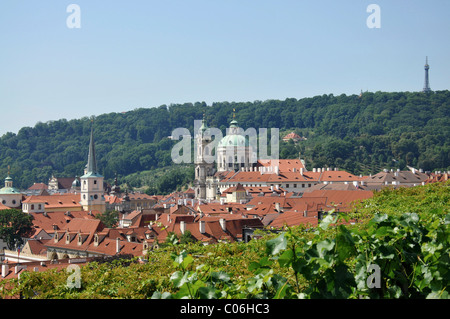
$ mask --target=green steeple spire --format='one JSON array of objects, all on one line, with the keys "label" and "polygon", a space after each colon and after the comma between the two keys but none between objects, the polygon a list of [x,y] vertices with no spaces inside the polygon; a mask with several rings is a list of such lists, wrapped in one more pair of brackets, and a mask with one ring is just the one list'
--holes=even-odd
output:
[{"label": "green steeple spire", "polygon": [[96,174],[97,172],[97,166],[95,152],[95,146],[93,134],[93,128],[91,129],[91,133],[89,149],[87,172],[92,174]]},{"label": "green steeple spire", "polygon": [[95,151],[95,145],[93,133],[93,128],[91,128],[91,134],[90,139],[89,150],[87,168],[86,174],[82,177],[91,177],[89,176],[96,177],[101,177],[101,176],[98,171],[97,166]]}]

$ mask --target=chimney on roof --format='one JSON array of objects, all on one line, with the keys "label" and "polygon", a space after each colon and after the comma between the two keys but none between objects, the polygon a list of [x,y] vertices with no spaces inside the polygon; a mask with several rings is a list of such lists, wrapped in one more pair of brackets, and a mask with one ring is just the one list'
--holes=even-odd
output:
[{"label": "chimney on roof", "polygon": [[304,168],[300,168],[300,173],[303,177],[304,169]]},{"label": "chimney on roof", "polygon": [[279,173],[279,166],[275,166],[275,174],[278,175],[279,175],[280,171]]},{"label": "chimney on roof", "polygon": [[121,246],[120,245],[120,239],[118,236],[116,239],[116,254],[119,254]]},{"label": "chimney on roof", "polygon": [[304,210],[303,215],[305,217],[307,217],[307,210]]},{"label": "chimney on roof", "polygon": [[199,229],[200,233],[204,234],[205,232],[205,221],[199,221]]},{"label": "chimney on roof", "polygon": [[2,264],[1,272],[2,278],[4,278],[8,275],[9,271],[9,265],[5,263],[6,264]]},{"label": "chimney on roof", "polygon": [[219,221],[221,227],[223,231],[226,231],[226,219],[223,218],[222,217]]},{"label": "chimney on roof", "polygon": [[280,205],[281,204],[277,202],[276,204],[275,202],[275,210],[280,213],[281,213]]},{"label": "chimney on roof", "polygon": [[185,233],[186,229],[186,225],[185,221],[180,221],[180,231],[183,235]]}]

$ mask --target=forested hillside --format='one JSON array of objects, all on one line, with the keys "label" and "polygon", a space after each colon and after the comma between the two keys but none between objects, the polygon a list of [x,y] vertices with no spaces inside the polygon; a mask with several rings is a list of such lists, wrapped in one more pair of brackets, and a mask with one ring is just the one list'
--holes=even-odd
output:
[{"label": "forested hillside", "polygon": [[[123,113],[110,113],[96,117],[94,123],[98,165],[107,180],[112,181],[115,171],[123,181],[129,174],[172,166],[170,151],[175,142],[167,138],[176,127],[184,127],[193,132],[194,120],[200,120],[205,112],[210,127],[220,128],[224,133],[232,118],[233,109],[236,109],[236,119],[243,128],[279,128],[281,133],[295,131],[308,139],[299,143],[281,143],[280,158],[297,158],[300,154],[307,162],[307,167],[339,167],[355,174],[377,173],[381,168],[404,168],[409,165],[426,170],[450,169],[450,92],[446,90],[429,94],[406,92],[391,93],[379,92],[374,93],[368,92],[359,95],[323,95],[310,98],[245,102],[220,102],[207,105],[203,102],[166,105],[153,108],[141,108]],[[8,164],[17,187],[26,188],[36,182],[47,182],[51,174],[61,177],[81,175],[86,164],[90,131],[92,123],[89,117],[73,120],[61,120],[35,124],[35,128],[24,127],[17,134],[7,133],[0,138],[0,176],[6,176]],[[132,186],[141,187],[142,181],[135,175]]]}]

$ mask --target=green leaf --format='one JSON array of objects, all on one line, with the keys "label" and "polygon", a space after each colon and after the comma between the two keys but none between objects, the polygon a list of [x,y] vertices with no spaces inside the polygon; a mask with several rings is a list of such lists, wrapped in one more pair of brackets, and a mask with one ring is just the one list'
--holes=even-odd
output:
[{"label": "green leaf", "polygon": [[375,224],[379,224],[379,223],[383,222],[388,219],[388,215],[386,214],[377,214],[370,220],[369,224],[371,225]]},{"label": "green leaf", "polygon": [[326,239],[318,243],[317,244],[317,250],[320,258],[322,258],[326,255],[328,251],[330,251],[334,248],[335,244],[335,242],[328,239]]},{"label": "green leaf", "polygon": [[356,251],[355,244],[352,235],[348,229],[345,226],[341,225],[339,226],[340,232],[337,234],[336,239],[337,251],[339,259],[342,261],[346,260],[346,259],[351,257]]},{"label": "green leaf", "polygon": [[186,272],[184,273],[180,271],[176,271],[171,275],[170,279],[175,286],[175,287],[179,287],[178,288],[182,286],[186,283],[192,283],[196,281],[197,279],[197,273],[193,272],[195,273]]},{"label": "green leaf", "polygon": [[171,275],[170,280],[175,286],[176,287],[180,287],[185,283],[187,282],[188,273],[184,273],[181,271],[176,271]]},{"label": "green leaf", "polygon": [[161,292],[155,291],[152,296],[151,299],[172,299],[172,294],[168,292],[165,292],[161,294]]},{"label": "green leaf", "polygon": [[174,254],[173,255],[173,252],[171,256],[174,261],[174,265],[175,267],[180,266],[184,269],[185,269],[194,261],[193,257],[184,250],[178,255]]},{"label": "green leaf", "polygon": [[230,277],[226,272],[220,271],[219,272],[215,272],[211,273],[211,278],[214,283],[223,282],[228,282],[230,281]]},{"label": "green leaf", "polygon": [[280,267],[287,267],[292,263],[294,255],[294,253],[290,248],[289,250],[285,250],[279,257],[278,260]]},{"label": "green leaf", "polygon": [[200,287],[198,290],[199,295],[201,299],[217,299],[216,289],[214,287],[210,286],[206,286],[204,287]]},{"label": "green leaf", "polygon": [[282,233],[277,237],[266,242],[266,253],[270,255],[276,255],[286,248],[287,246],[287,241],[285,237],[285,233]]},{"label": "green leaf", "polygon": [[444,221],[445,225],[449,225],[450,223],[450,214],[446,214],[448,215],[445,215]]},{"label": "green leaf", "polygon": [[319,226],[322,230],[326,230],[330,224],[333,224],[337,222],[338,216],[334,216],[331,214],[328,215],[324,217],[320,223]]},{"label": "green leaf", "polygon": [[178,255],[174,254],[176,253],[171,253],[171,257],[173,260],[175,264],[174,264],[175,266],[180,265],[183,261],[184,258],[188,255],[186,251],[184,250]]},{"label": "green leaf", "polygon": [[181,265],[185,270],[194,260],[192,256],[192,254],[191,256],[190,254],[186,256],[183,260],[181,264]]},{"label": "green leaf", "polygon": [[383,227],[380,227],[376,230],[375,235],[378,237],[383,237],[387,235],[389,232],[390,234],[391,228],[386,226],[381,226]]}]

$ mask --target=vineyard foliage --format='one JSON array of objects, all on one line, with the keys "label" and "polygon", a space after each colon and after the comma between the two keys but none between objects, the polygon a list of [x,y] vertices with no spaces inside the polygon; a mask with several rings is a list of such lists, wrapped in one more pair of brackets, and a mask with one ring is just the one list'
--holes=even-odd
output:
[{"label": "vineyard foliage", "polygon": [[368,298],[449,298],[450,266],[450,195],[449,182],[395,190],[384,190],[376,193],[374,197],[363,202],[351,213],[328,214],[315,229],[305,225],[285,229],[277,233],[261,232],[261,238],[252,240],[248,243],[222,243],[206,246],[197,243],[183,244],[175,239],[148,254],[148,262],[143,264],[133,259],[116,259],[110,262],[93,262],[81,267],[81,287],[70,288],[67,284],[68,273],[64,271],[26,272],[21,275],[20,280],[2,281],[0,291],[3,296],[20,294],[27,298],[151,298],[155,299],[182,298],[278,299],[289,298],[337,298],[341,299]]}]

